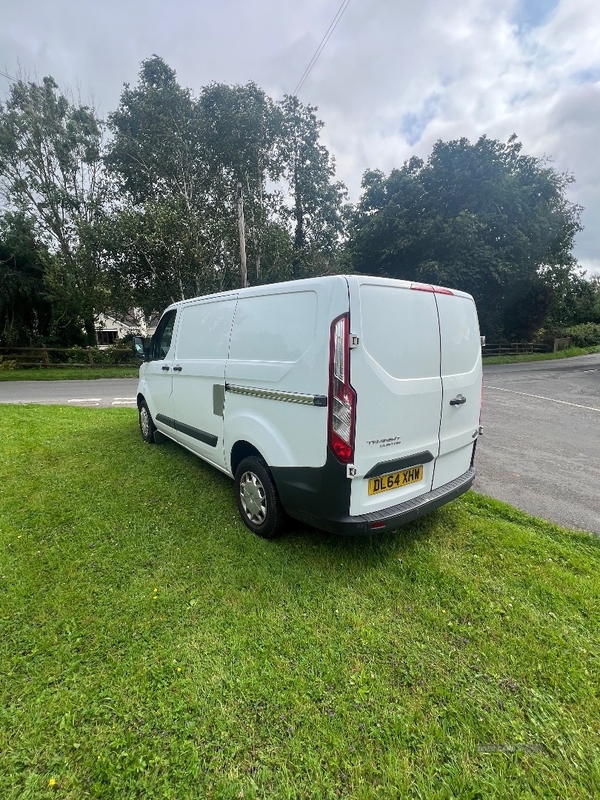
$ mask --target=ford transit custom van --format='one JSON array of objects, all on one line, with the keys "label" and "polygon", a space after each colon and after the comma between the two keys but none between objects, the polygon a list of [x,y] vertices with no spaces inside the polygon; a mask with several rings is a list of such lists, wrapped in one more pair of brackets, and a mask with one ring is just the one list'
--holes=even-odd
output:
[{"label": "ford transit custom van", "polygon": [[142,358],[137,396],[141,434],[147,443],[155,442],[157,432],[175,441],[234,479],[236,501],[242,520],[252,532],[267,538],[282,530],[287,515],[328,531],[345,534],[362,534],[393,529],[459,496],[472,485],[480,416],[482,373],[479,327],[473,297],[463,292],[426,284],[348,274],[254,287],[181,301],[166,309],[147,349],[139,338],[133,344]]}]

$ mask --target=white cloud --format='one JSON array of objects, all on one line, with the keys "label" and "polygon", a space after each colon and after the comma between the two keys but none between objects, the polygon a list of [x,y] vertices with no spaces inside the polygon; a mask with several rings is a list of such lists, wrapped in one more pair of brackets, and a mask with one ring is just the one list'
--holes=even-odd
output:
[{"label": "white cloud", "polygon": [[[326,124],[323,137],[337,160],[339,177],[347,183],[356,200],[363,171],[370,166],[388,171],[415,153],[426,158],[435,140],[466,136],[473,140],[482,134],[505,140],[515,131],[529,154],[551,156],[557,169],[573,173],[577,182],[570,188],[570,198],[586,207],[576,253],[590,268],[600,264],[600,165],[596,141],[600,123],[600,4],[595,0],[405,0],[352,0],[299,94],[303,101],[317,106]],[[158,52],[177,72],[181,82],[197,91],[212,80],[236,83],[254,80],[275,98],[292,92],[340,5],[339,0],[305,0],[289,4],[271,0],[223,0],[219,3],[176,0],[167,5],[153,0],[102,3],[31,0],[4,0],[0,12],[0,67],[13,74],[20,66],[38,77],[51,73],[62,87],[78,85],[84,97],[93,93],[103,115],[116,107],[123,82],[136,83],[140,60]]]}]

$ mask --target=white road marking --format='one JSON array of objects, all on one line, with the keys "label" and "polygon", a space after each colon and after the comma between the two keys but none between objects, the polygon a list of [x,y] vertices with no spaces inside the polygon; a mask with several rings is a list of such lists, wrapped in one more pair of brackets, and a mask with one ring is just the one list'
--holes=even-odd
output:
[{"label": "white road marking", "polygon": [[112,402],[112,406],[125,405],[136,405],[136,398],[114,398]]},{"label": "white road marking", "polygon": [[517,391],[504,388],[487,385],[484,385],[484,388],[494,390],[501,391],[543,400],[566,405],[578,408],[600,412],[600,408],[586,406],[543,396],[527,393]]},{"label": "white road marking", "polygon": [[97,405],[101,402],[101,398],[88,398],[82,399],[76,398],[78,399],[71,399],[67,402],[72,403],[85,403],[90,404]]}]

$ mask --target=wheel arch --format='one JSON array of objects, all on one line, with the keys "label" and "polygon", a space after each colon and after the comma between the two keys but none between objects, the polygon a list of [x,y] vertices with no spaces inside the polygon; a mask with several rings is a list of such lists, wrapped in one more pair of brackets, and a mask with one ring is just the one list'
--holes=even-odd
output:
[{"label": "wheel arch", "polygon": [[255,456],[261,459],[269,469],[261,452],[252,444],[245,440],[237,440],[234,444],[231,450],[231,456],[230,460],[231,464],[231,471],[234,476],[240,463],[243,459],[251,456]]}]

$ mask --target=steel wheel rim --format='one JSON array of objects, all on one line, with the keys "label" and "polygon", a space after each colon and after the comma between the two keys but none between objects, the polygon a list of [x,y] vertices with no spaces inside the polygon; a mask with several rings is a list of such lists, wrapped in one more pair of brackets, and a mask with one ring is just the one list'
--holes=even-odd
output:
[{"label": "steel wheel rim", "polygon": [[142,407],[140,410],[140,425],[142,432],[145,437],[148,437],[150,433],[150,423],[149,414],[146,408]]},{"label": "steel wheel rim", "polygon": [[260,525],[266,520],[267,512],[267,502],[265,489],[261,481],[255,473],[248,471],[242,475],[240,482],[240,500],[245,514],[249,521],[256,525]]}]

